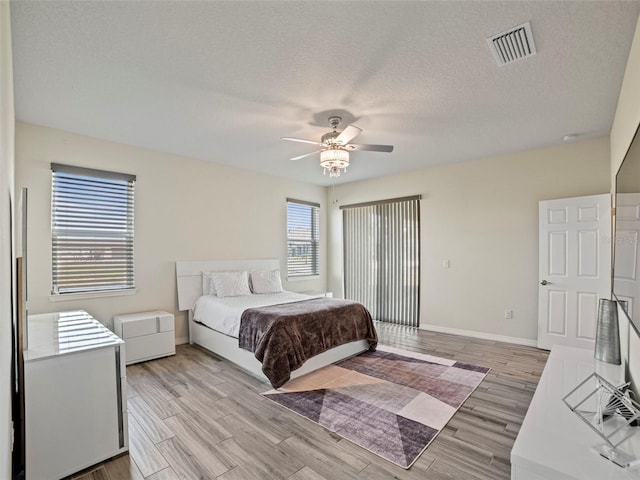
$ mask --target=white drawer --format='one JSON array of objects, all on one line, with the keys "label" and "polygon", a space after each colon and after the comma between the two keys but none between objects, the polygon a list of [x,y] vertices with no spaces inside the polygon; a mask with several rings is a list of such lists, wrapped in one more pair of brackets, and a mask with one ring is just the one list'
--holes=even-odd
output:
[{"label": "white drawer", "polygon": [[163,332],[154,334],[135,337],[125,339],[127,364],[128,365],[132,363],[175,354],[175,335],[173,331]]},{"label": "white drawer", "polygon": [[141,319],[134,321],[123,323],[122,328],[123,339],[127,339],[140,336],[154,334],[159,332],[159,322],[158,318],[152,317]]},{"label": "white drawer", "polygon": [[163,332],[175,331],[174,315],[167,312],[161,311],[152,311],[150,312],[143,312],[134,314],[120,315],[114,317],[114,329],[116,334],[120,335],[122,339],[125,339]]}]

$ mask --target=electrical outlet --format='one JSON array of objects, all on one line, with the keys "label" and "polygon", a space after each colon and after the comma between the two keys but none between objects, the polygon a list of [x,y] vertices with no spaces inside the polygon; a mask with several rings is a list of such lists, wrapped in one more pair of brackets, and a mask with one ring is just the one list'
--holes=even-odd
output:
[{"label": "electrical outlet", "polygon": [[443,267],[444,269],[448,269],[451,268],[451,261],[449,259],[445,259],[444,261],[443,259]]},{"label": "electrical outlet", "polygon": [[506,311],[505,309],[504,318],[507,319],[513,319],[513,310],[507,309]]}]

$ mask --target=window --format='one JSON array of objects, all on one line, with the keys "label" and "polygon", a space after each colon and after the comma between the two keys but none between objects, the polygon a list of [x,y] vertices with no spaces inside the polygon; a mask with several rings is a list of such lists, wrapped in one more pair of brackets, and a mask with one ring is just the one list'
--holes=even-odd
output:
[{"label": "window", "polygon": [[343,211],[344,257],[344,276],[345,298],[355,300],[366,306],[376,320],[417,327],[419,326],[420,278],[420,196],[395,199],[340,207]]},{"label": "window", "polygon": [[134,196],[135,176],[57,164],[51,164],[52,174],[52,295],[62,294],[134,289]]},{"label": "window", "polygon": [[299,200],[287,199],[287,273],[289,278],[319,275],[319,204]]}]

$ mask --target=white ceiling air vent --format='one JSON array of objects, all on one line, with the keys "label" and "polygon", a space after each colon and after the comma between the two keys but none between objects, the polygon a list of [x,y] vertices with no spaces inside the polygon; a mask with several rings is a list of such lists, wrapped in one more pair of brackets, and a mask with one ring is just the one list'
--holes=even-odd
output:
[{"label": "white ceiling air vent", "polygon": [[536,50],[531,30],[530,23],[525,23],[493,36],[487,39],[489,46],[498,65],[502,66],[525,58],[536,54]]}]

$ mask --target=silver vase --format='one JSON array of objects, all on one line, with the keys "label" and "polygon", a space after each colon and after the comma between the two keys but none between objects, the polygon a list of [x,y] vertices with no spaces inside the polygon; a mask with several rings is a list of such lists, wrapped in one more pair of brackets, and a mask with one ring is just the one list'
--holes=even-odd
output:
[{"label": "silver vase", "polygon": [[605,299],[600,299],[599,304],[597,320],[597,325],[594,356],[598,360],[608,363],[617,365],[621,364],[620,341],[617,308],[616,301]]}]

